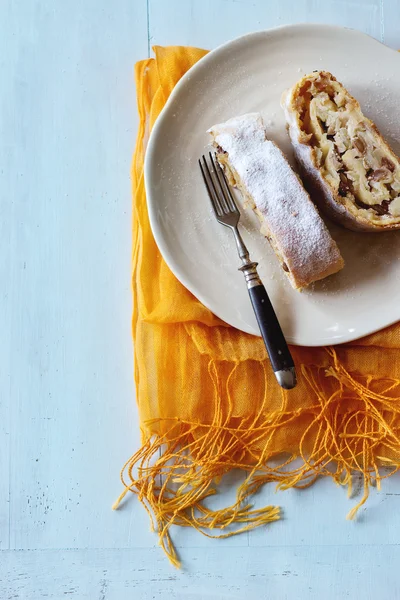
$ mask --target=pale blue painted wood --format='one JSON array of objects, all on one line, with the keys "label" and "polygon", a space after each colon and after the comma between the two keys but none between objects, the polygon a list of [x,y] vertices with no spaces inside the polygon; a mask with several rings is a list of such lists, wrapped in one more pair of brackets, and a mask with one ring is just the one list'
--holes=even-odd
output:
[{"label": "pale blue painted wood", "polygon": [[382,23],[383,38],[385,43],[386,44],[396,49],[400,49],[400,0],[384,0],[384,7]]},{"label": "pale blue painted wood", "polygon": [[303,22],[326,23],[356,28],[382,41],[383,4],[381,0],[298,0],[294,1],[290,0],[239,0],[167,0],[149,0],[149,28],[151,45],[157,44],[162,45],[172,44],[193,45],[211,49],[228,40],[250,32],[286,24]]},{"label": "pale blue painted wood", "polygon": [[[6,463],[1,477],[0,520],[2,547],[29,548],[128,546],[142,534],[141,544],[153,545],[156,541],[148,533],[148,524],[140,505],[132,502],[117,514],[110,507],[121,490],[119,479],[120,466],[139,444],[132,375],[130,260],[131,252],[131,196],[130,167],[137,121],[133,74],[133,62],[147,55],[147,1],[119,1],[115,4],[93,0],[54,3],[50,0],[15,2],[7,0],[0,4],[1,43],[1,221],[2,291],[0,303],[2,341],[0,349],[2,411],[9,405],[9,416],[2,421],[2,462]],[[7,505],[7,532],[4,536],[4,501]],[[9,484],[10,503],[4,485]]]},{"label": "pale blue painted wood", "polygon": [[[279,503],[284,509],[284,520],[245,536],[213,542],[190,530],[174,530],[174,540],[182,551],[186,572],[173,571],[149,531],[147,516],[137,501],[127,502],[117,514],[109,508],[120,490],[118,475],[121,464],[140,444],[134,403],[130,330],[130,192],[129,169],[137,122],[133,80],[133,62],[147,55],[149,44],[191,44],[209,48],[246,32],[292,22],[326,22],[358,28],[395,47],[400,43],[400,0],[282,0],[278,2],[255,0],[134,0],[67,2],[6,0],[0,4],[0,72],[2,87],[0,106],[1,277],[0,312],[0,528],[0,598],[39,599],[43,597],[114,600],[242,598],[372,598],[400,598],[396,575],[400,537],[397,505],[400,492],[399,478],[387,483],[379,494],[374,492],[357,523],[344,520],[354,501],[348,500],[344,491],[326,480],[303,492],[292,491],[276,494],[270,485],[257,497],[256,504]],[[228,495],[213,500],[219,507],[231,497],[239,474],[230,475],[225,485]]]},{"label": "pale blue painted wood", "polygon": [[398,566],[400,559],[400,546],[377,546],[369,544],[358,548],[336,545],[327,547],[315,546],[296,547],[226,548],[222,551],[215,545],[211,548],[185,548],[186,570],[178,571],[170,566],[158,549],[100,549],[96,551],[70,550],[12,553],[6,550],[2,555],[2,577],[0,583],[0,598],[17,598],[21,600],[126,600],[343,600],[398,600],[400,593]]}]

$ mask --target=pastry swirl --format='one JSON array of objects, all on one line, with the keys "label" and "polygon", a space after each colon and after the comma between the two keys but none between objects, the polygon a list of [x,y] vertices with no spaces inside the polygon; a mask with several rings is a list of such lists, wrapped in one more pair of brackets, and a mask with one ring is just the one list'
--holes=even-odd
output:
[{"label": "pastry swirl", "polygon": [[359,104],[333,75],[324,71],[316,71],[304,77],[282,96],[282,102],[290,137],[303,179],[317,205],[333,219],[349,229],[367,231],[383,231],[400,228],[400,162],[372,121],[363,115]]}]

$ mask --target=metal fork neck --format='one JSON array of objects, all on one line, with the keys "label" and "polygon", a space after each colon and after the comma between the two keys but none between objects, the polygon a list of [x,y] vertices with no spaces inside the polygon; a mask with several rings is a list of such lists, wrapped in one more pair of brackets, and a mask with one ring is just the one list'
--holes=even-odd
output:
[{"label": "metal fork neck", "polygon": [[257,286],[263,285],[260,279],[257,271],[257,267],[258,263],[253,262],[249,259],[245,262],[242,258],[243,265],[239,269],[244,274],[248,290]]},{"label": "metal fork neck", "polygon": [[245,245],[240,233],[237,227],[232,227],[239,256],[242,260],[243,261],[247,259],[248,261],[249,259],[249,253],[246,246]]},{"label": "metal fork neck", "polygon": [[239,269],[244,274],[248,290],[262,284],[258,274],[257,269],[258,263],[251,261],[249,253],[239,232],[237,228],[233,227],[232,229],[234,233],[238,252],[240,259],[241,257],[242,265]]}]

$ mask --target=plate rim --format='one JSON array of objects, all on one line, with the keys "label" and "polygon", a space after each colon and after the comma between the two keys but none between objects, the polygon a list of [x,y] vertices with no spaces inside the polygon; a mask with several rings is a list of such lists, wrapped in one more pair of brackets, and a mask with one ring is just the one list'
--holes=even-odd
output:
[{"label": "plate rim", "polygon": [[[354,28],[337,25],[318,23],[298,23],[294,24],[283,24],[275,27],[247,33],[222,43],[198,60],[179,80],[173,89],[156,120],[150,133],[145,151],[144,166],[144,182],[146,194],[146,201],[150,226],[157,246],[168,267],[181,284],[210,311],[228,326],[236,327],[226,322],[218,310],[213,309],[200,290],[194,290],[190,282],[182,272],[162,234],[158,223],[156,203],[148,201],[151,195],[151,171],[153,167],[153,157],[157,144],[160,129],[178,94],[188,83],[194,71],[203,68],[204,64],[213,60],[214,55],[230,47],[241,44],[247,40],[287,31],[309,30],[320,31],[322,27],[327,30],[340,32],[348,31],[379,45],[383,49],[400,57],[400,53],[368,34]],[[314,343],[298,344],[290,335],[286,336],[287,342],[292,345],[307,347],[320,347],[345,344],[373,334],[400,321],[396,319],[389,323],[372,329],[368,332],[357,335],[350,333],[333,342],[331,338],[318,340]],[[244,324],[239,330],[256,337],[262,336]]]}]

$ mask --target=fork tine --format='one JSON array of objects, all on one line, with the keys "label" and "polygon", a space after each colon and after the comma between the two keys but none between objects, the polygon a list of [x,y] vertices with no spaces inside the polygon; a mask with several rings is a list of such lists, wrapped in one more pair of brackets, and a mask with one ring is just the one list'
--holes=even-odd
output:
[{"label": "fork tine", "polygon": [[235,212],[239,212],[236,203],[232,194],[225,174],[217,160],[215,161],[217,168],[217,174],[221,187],[223,190],[226,201],[230,210]]},{"label": "fork tine", "polygon": [[216,165],[218,161],[216,159],[215,155],[209,152],[210,161],[213,169],[214,178],[217,182],[219,192],[217,192],[218,197],[221,205],[225,214],[231,211],[226,195],[222,186],[220,178],[218,174]]},{"label": "fork tine", "polygon": [[[212,207],[213,210],[216,216],[218,214],[214,202],[208,182],[207,178],[206,177],[204,169],[200,158],[198,161],[202,175],[209,197]],[[204,161],[204,155],[202,158],[203,158]]]},{"label": "fork tine", "polygon": [[221,216],[224,212],[220,203],[218,195],[208,166],[205,157],[206,156],[202,155],[203,165],[199,159],[200,167],[207,190],[214,211],[217,216]]},{"label": "fork tine", "polygon": [[[211,159],[211,165],[212,169],[210,170],[208,163],[205,156],[203,156],[203,160],[211,183],[215,201],[216,201],[220,214],[226,213],[226,208],[223,195],[219,189],[220,187],[219,182],[216,178],[215,171],[215,166]],[[217,180],[217,185],[215,184]],[[211,152],[210,155],[211,158]]]}]

